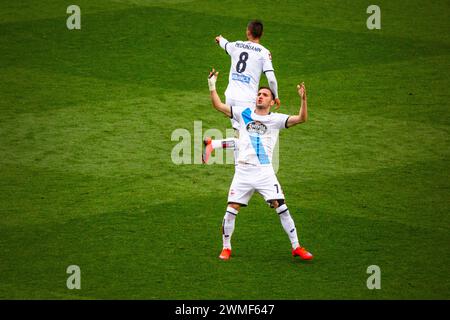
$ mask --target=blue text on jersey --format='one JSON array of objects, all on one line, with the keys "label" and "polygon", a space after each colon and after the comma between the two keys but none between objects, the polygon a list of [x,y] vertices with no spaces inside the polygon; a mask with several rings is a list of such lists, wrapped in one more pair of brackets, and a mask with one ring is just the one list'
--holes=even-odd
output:
[{"label": "blue text on jersey", "polygon": [[241,81],[239,82],[248,83],[246,84],[250,83],[250,77],[240,74],[232,73],[232,80]]}]

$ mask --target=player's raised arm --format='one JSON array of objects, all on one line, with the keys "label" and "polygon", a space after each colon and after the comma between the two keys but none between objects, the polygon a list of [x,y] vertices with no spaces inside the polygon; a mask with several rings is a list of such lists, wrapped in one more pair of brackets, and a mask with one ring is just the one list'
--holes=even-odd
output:
[{"label": "player's raised arm", "polygon": [[230,42],[221,35],[218,36],[216,36],[215,39],[216,43],[222,48],[226,51],[228,50],[226,50],[227,44]]},{"label": "player's raised arm", "polygon": [[278,95],[278,89],[277,80],[275,76],[275,74],[273,70],[269,70],[271,71],[266,71],[265,74],[268,81],[269,86],[272,92],[274,93],[275,97],[275,101],[276,105],[275,110],[277,110],[280,106],[281,103],[279,98]]},{"label": "player's raised arm", "polygon": [[270,52],[271,51],[265,50],[262,55],[263,59],[263,65],[262,69],[268,81],[269,86],[275,97],[275,101],[276,105],[275,109],[277,110],[280,106],[281,102],[278,96],[278,87],[277,80],[275,76],[275,73],[274,68],[272,62],[272,56]]},{"label": "player's raised arm", "polygon": [[232,116],[231,111],[231,107],[225,104],[223,104],[216,90],[215,83],[216,83],[219,72],[216,72],[215,69],[211,69],[213,70],[209,73],[208,80],[208,85],[209,87],[211,100],[214,108],[219,111],[230,117]]},{"label": "player's raised arm", "polygon": [[288,119],[287,123],[287,127],[290,127],[307,121],[308,116],[307,107],[307,101],[306,88],[303,82],[299,85],[297,85],[298,94],[299,94],[301,100],[301,104],[299,112],[299,114],[294,116],[290,116]]}]

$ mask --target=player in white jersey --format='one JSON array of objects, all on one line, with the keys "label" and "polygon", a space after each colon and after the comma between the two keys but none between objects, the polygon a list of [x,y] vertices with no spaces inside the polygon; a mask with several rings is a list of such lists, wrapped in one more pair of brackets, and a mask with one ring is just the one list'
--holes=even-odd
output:
[{"label": "player in white jersey", "polygon": [[[247,41],[242,41],[230,42],[222,36],[217,36],[216,41],[225,51],[231,58],[231,62],[228,86],[225,92],[226,102],[229,106],[238,105],[254,105],[255,103],[260,79],[262,72],[266,75],[270,89],[275,95],[275,101],[278,108],[281,102],[278,97],[278,93],[277,82],[274,71],[271,54],[265,47],[260,44],[260,39],[263,33],[263,25],[261,21],[254,20],[249,22],[246,32]],[[237,157],[237,138],[231,138],[220,140],[213,140],[206,138],[204,142],[205,146],[203,157],[203,162],[207,162],[213,149],[220,148],[231,148],[235,150],[235,160]],[[235,130],[239,129],[238,122],[231,118],[231,125]]]},{"label": "player in white jersey", "polygon": [[297,87],[301,102],[299,114],[292,116],[270,112],[270,108],[275,104],[273,92],[267,87],[261,87],[257,93],[256,105],[232,106],[222,103],[215,88],[218,73],[213,68],[208,78],[208,82],[212,103],[215,109],[236,120],[239,126],[238,155],[235,173],[229,190],[228,203],[222,226],[223,240],[223,248],[219,258],[226,260],[231,257],[231,237],[234,230],[235,220],[241,206],[246,206],[255,191],[261,194],[271,207],[276,209],[283,227],[291,242],[293,256],[299,256],[305,260],[310,260],[314,257],[305,248],[300,246],[294,222],[289,212],[282,189],[272,167],[273,150],[278,139],[279,130],[305,122],[307,118],[307,107],[306,90],[303,83]]}]

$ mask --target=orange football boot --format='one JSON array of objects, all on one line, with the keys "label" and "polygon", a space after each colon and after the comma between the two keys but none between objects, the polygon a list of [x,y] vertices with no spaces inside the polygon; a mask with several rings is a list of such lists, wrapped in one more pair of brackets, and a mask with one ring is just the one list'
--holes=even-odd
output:
[{"label": "orange football boot", "polygon": [[219,257],[219,258],[223,260],[227,260],[230,259],[231,253],[231,249],[227,248],[224,248],[221,253]]},{"label": "orange football boot", "polygon": [[306,260],[311,260],[313,259],[313,255],[304,248],[299,246],[295,249],[292,250],[292,254],[295,258],[295,256],[300,256],[301,259]]},{"label": "orange football boot", "polygon": [[213,150],[212,143],[211,144],[212,139],[210,137],[206,137],[203,142],[204,144],[204,148],[202,156],[202,161],[205,165],[207,163],[211,154]]}]

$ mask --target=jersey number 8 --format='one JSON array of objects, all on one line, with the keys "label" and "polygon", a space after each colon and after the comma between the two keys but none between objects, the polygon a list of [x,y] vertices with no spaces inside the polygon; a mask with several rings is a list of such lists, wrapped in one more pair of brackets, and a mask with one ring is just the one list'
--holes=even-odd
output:
[{"label": "jersey number 8", "polygon": [[246,61],[247,61],[249,56],[248,52],[242,52],[239,57],[239,60],[236,66],[236,71],[239,73],[241,73],[245,71],[246,67]]}]

